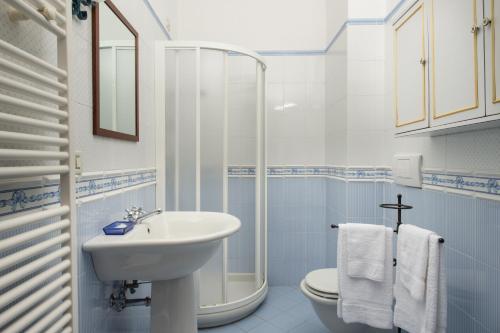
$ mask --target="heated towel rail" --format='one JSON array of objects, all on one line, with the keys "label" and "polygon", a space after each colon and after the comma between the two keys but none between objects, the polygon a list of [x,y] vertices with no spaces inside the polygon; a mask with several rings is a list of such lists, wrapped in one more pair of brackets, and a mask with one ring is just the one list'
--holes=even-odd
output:
[{"label": "heated towel rail", "polygon": [[[15,21],[10,28],[17,35],[11,40],[0,39],[0,189],[20,184],[41,184],[48,181],[59,182],[59,204],[47,206],[5,215],[0,220],[0,332],[7,333],[23,332],[32,333],[77,332],[75,275],[74,202],[74,173],[71,162],[69,95],[68,81],[68,38],[71,27],[71,6],[69,1],[55,0],[4,0],[0,10],[8,11],[8,18]],[[22,36],[30,30],[38,38],[41,34],[55,40],[57,61],[50,61],[35,52],[28,52],[13,41],[26,41],[31,36]],[[35,194],[43,197],[43,185],[40,185],[40,193]],[[3,18],[7,18],[7,13],[2,13]]]}]

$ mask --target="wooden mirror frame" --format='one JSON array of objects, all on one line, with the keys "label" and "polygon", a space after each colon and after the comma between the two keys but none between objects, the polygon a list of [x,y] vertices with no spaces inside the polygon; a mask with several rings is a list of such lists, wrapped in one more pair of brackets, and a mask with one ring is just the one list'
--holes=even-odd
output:
[{"label": "wooden mirror frame", "polygon": [[92,58],[93,100],[93,134],[105,137],[138,142],[139,140],[139,86],[138,81],[139,69],[138,71],[139,63],[139,40],[137,31],[132,26],[124,16],[112,2],[111,0],[105,0],[102,4],[107,5],[110,9],[135,37],[135,117],[135,135],[120,132],[101,128],[100,123],[100,77],[99,73],[100,68],[99,35],[99,4],[92,6]]}]

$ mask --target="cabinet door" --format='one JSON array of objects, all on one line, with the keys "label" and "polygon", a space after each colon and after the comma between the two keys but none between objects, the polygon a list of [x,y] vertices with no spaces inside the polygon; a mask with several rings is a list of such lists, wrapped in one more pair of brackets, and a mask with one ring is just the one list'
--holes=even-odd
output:
[{"label": "cabinet door", "polygon": [[419,2],[394,24],[394,104],[396,121],[397,133],[401,133],[407,131],[425,128],[429,126],[428,115],[426,54],[425,43],[425,21],[424,6],[423,2]]},{"label": "cabinet door", "polygon": [[500,17],[500,4],[498,0],[486,0],[484,9],[485,15],[485,19],[483,22],[485,38],[485,58],[486,62],[485,66],[486,86],[486,111],[487,115],[500,114],[500,50],[498,49],[500,46],[500,20],[497,25],[496,22]]},{"label": "cabinet door", "polygon": [[430,56],[429,63],[430,67],[431,105],[431,127],[485,116],[484,95],[484,65],[483,34],[481,25],[482,19],[482,0],[429,0],[430,10]]}]

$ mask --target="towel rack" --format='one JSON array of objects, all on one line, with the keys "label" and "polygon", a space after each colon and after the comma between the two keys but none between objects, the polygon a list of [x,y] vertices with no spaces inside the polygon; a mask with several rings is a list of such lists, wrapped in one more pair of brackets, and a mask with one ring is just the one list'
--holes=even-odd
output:
[{"label": "towel rack", "polygon": [[[382,204],[378,205],[382,208],[387,209],[396,209],[398,210],[397,219],[396,229],[394,231],[397,235],[399,232],[399,226],[403,224],[402,219],[402,210],[408,210],[413,208],[413,206],[402,204],[402,194],[397,194],[398,203],[394,204],[393,203],[389,204]],[[340,227],[336,224],[332,224],[329,226],[333,229],[336,229]],[[443,243],[445,242],[443,238],[439,238],[439,243]]]},{"label": "towel rack", "polygon": [[[397,204],[391,203],[388,204],[386,203],[378,205],[382,208],[387,209],[394,209],[398,211],[396,229],[394,229],[394,233],[398,234],[399,232],[399,227],[403,224],[402,219],[402,211],[404,210],[408,210],[413,208],[413,206],[403,204],[402,201],[402,194],[398,194],[397,197]],[[330,226],[332,229],[336,229],[340,227],[339,226],[335,224],[331,224]],[[394,257],[393,262],[393,266],[396,266],[397,262],[397,261]],[[444,239],[443,238],[439,238],[439,243],[444,243]],[[402,333],[402,329],[398,327],[397,329],[398,333]]]},{"label": "towel rack", "polygon": [[[399,232],[399,226],[403,224],[402,219],[402,210],[406,210],[414,208],[413,207],[413,206],[402,204],[402,194],[398,194],[397,196],[397,200],[398,200],[397,204],[380,204],[380,207],[386,209],[397,209],[398,212],[397,217],[397,221],[396,228],[394,231],[397,235]],[[444,243],[444,239],[443,238],[439,238],[439,243]]]},{"label": "towel rack", "polygon": [[[399,232],[399,227],[403,224],[402,219],[402,210],[408,210],[413,208],[413,206],[407,205],[402,203],[402,194],[398,194],[397,197],[398,202],[396,204],[392,203],[388,204],[386,203],[378,205],[382,208],[387,209],[395,209],[398,211],[396,229],[394,229],[394,233],[398,234]],[[332,229],[336,229],[340,227],[339,226],[335,224],[331,224],[330,226]],[[439,243],[444,243],[444,239],[443,238],[439,238]],[[394,257],[393,261],[393,265],[396,266],[397,262],[397,261]]]}]

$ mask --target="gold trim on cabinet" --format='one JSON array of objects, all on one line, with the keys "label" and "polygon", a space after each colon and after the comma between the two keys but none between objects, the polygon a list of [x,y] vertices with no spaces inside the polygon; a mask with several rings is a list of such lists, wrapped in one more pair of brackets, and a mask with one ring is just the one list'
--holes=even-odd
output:
[{"label": "gold trim on cabinet", "polygon": [[416,6],[414,10],[403,20],[401,22],[394,26],[393,46],[394,58],[394,106],[396,122],[395,125],[396,127],[400,127],[409,125],[420,122],[425,121],[427,113],[426,110],[426,71],[425,48],[425,16],[422,11],[422,43],[420,63],[422,66],[423,83],[422,86],[423,95],[422,108],[422,114],[419,118],[401,123],[399,118],[398,101],[398,81],[397,77],[398,53],[397,49],[398,45],[398,30],[413,17],[416,13],[424,8],[424,4],[422,2],[420,5]]},{"label": "gold trim on cabinet", "polygon": [[492,79],[492,103],[495,104],[500,102],[500,99],[497,99],[497,95],[496,92],[497,88],[496,79],[496,60],[495,62],[496,53],[495,46],[496,48],[495,35],[495,9],[494,5],[495,0],[490,0],[491,2],[491,17],[489,22],[491,31],[491,57]]},{"label": "gold trim on cabinet", "polygon": [[[434,0],[431,0],[431,36],[432,58],[433,63],[432,68],[432,107],[433,119],[438,119],[457,114],[463,112],[475,109],[479,107],[478,78],[478,29],[474,29],[473,33],[474,35],[473,41],[474,69],[474,85],[475,100],[473,105],[444,113],[438,114],[436,111],[436,98],[435,85],[436,79],[435,70],[436,66],[435,49],[435,25],[434,4]],[[473,17],[473,27],[477,27],[477,1],[473,0],[473,9],[472,13]]]}]

